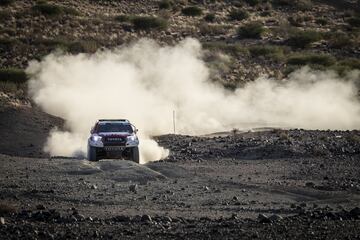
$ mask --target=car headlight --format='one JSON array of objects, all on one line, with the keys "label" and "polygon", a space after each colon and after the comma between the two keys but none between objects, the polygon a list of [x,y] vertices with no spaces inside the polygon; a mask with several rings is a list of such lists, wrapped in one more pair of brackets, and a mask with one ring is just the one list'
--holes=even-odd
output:
[{"label": "car headlight", "polygon": [[97,135],[93,136],[91,136],[91,141],[96,142],[103,140],[102,139],[102,137]]},{"label": "car headlight", "polygon": [[136,141],[137,139],[138,138],[134,135],[129,136],[127,137],[127,141]]}]

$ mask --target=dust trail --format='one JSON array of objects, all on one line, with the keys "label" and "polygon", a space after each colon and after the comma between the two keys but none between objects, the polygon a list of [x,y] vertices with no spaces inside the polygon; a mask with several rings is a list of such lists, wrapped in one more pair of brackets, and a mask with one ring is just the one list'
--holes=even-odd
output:
[{"label": "dust trail", "polygon": [[359,80],[360,72],[353,72],[343,79],[331,72],[316,72],[304,68],[290,75],[288,79],[278,80],[262,77],[233,92],[228,91],[208,80],[210,72],[202,59],[203,51],[199,42],[193,39],[187,39],[174,46],[161,47],[151,40],[141,40],[132,45],[114,50],[100,51],[92,55],[81,54],[77,55],[66,55],[59,53],[50,54],[40,62],[32,61],[26,71],[32,76],[28,87],[33,100],[46,112],[66,119],[67,132],[53,130],[44,149],[54,155],[73,155],[85,150],[90,128],[98,118],[129,118],[140,130],[142,163],[167,157],[168,151],[158,146],[150,136],[172,132],[172,114],[174,109],[177,114],[177,129],[179,133],[200,134],[234,128],[243,128],[267,126],[278,126],[314,129],[358,129],[360,125],[360,105],[354,81]]}]

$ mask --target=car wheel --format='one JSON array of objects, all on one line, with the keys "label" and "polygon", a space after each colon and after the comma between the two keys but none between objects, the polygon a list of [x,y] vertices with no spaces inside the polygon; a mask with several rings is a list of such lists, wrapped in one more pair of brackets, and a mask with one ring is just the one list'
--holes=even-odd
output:
[{"label": "car wheel", "polygon": [[138,147],[134,147],[132,148],[131,149],[131,159],[133,162],[140,163],[139,149]]},{"label": "car wheel", "polygon": [[88,149],[88,160],[91,161],[98,161],[98,158],[96,148],[94,147],[89,146]]}]

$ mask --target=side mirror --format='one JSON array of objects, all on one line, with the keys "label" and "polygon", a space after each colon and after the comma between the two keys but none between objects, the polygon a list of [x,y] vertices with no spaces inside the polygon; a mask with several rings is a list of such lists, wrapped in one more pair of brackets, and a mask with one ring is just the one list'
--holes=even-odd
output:
[{"label": "side mirror", "polygon": [[138,131],[138,129],[136,127],[134,131],[136,134]]},{"label": "side mirror", "polygon": [[91,134],[95,133],[94,132],[94,127],[92,127],[90,131]]}]

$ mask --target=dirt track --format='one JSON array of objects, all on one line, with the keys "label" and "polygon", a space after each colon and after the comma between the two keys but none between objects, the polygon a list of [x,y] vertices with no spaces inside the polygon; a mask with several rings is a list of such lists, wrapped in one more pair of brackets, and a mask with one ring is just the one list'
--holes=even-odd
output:
[{"label": "dirt track", "polygon": [[[53,238],[60,239],[69,236],[83,238],[93,237],[106,239],[123,237],[132,238],[146,237],[153,238],[215,238],[222,237],[226,238],[253,237],[282,239],[311,237],[341,239],[358,237],[359,221],[360,185],[360,168],[357,137],[358,132],[340,132],[274,131],[249,133],[219,137],[161,136],[158,140],[161,144],[171,148],[172,153],[168,160],[140,165],[131,162],[119,160],[104,160],[97,162],[73,159],[43,159],[11,157],[1,154],[1,201],[15,207],[14,214],[5,214],[6,223],[0,226],[0,235],[16,237],[29,236],[44,239]],[[318,149],[314,152],[307,150],[307,157],[301,157],[301,153],[309,141],[317,142],[322,138],[322,152]],[[300,134],[301,140],[293,138]],[[234,151],[233,146],[238,146],[238,151]]]}]

